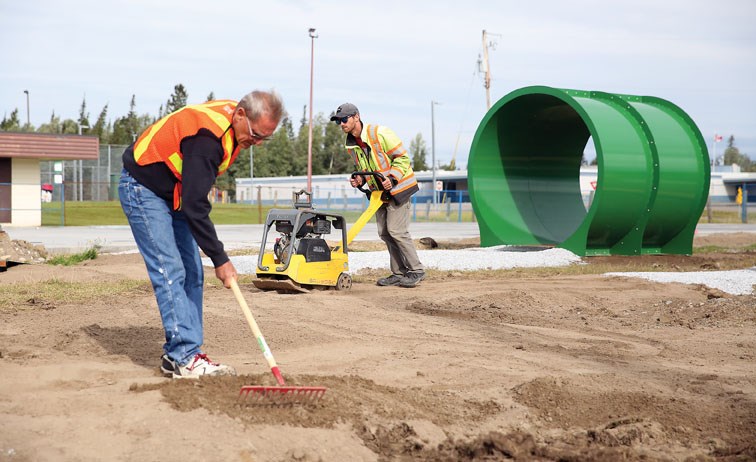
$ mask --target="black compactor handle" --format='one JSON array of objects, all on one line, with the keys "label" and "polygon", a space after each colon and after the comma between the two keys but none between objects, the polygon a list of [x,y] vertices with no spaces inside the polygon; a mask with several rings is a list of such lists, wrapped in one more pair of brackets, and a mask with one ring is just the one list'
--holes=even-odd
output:
[{"label": "black compactor handle", "polygon": [[385,180],[385,176],[382,173],[373,171],[364,171],[360,172],[356,171],[351,174],[351,178],[353,179],[359,176],[363,178],[363,182],[362,185],[358,186],[359,190],[367,195],[371,192],[362,188],[367,184],[367,177],[373,177],[377,180],[376,182],[378,185],[378,189],[383,191],[382,181]]}]

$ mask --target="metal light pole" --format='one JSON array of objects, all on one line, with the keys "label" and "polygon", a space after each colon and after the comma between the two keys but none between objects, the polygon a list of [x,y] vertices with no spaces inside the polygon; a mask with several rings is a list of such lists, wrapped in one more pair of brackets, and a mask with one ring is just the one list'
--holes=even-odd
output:
[{"label": "metal light pole", "polygon": [[311,39],[311,63],[310,84],[309,107],[309,118],[308,141],[308,154],[307,177],[307,188],[308,192],[312,193],[312,140],[313,118],[313,88],[314,66],[314,39],[318,37],[315,33],[316,28],[309,28],[309,35]]},{"label": "metal light pole", "polygon": [[250,194],[249,201],[250,199],[250,204],[254,204],[254,147],[250,146],[249,150],[250,162],[250,166],[249,170],[250,176],[250,183],[249,188]]},{"label": "metal light pole", "polygon": [[[79,181],[78,185],[79,193],[78,197],[80,201],[83,201],[83,160],[79,159],[78,161],[79,171],[78,175]],[[86,128],[87,130],[91,126],[78,124],[78,135],[81,136],[82,134],[82,129]],[[74,167],[77,161],[74,159]],[[98,159],[99,162],[99,156]]]},{"label": "metal light pole", "polygon": [[431,134],[432,138],[431,148],[432,154],[432,180],[433,202],[434,206],[438,201],[437,197],[436,184],[436,169],[435,146],[435,129],[434,110],[434,106],[440,104],[440,103],[431,100],[431,110],[432,132]]},{"label": "metal light pole", "polygon": [[28,90],[24,90],[25,95],[26,93],[27,111],[27,125],[30,125],[29,102],[29,92]]}]

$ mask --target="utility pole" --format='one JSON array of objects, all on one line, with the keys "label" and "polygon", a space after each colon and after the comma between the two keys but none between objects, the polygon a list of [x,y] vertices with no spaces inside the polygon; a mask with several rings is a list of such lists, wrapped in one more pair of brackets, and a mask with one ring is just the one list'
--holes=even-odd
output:
[{"label": "utility pole", "polygon": [[[78,162],[79,168],[79,180],[78,184],[79,194],[78,196],[80,201],[83,201],[83,160],[79,158]],[[86,128],[87,129],[91,128],[87,125],[78,124],[78,135],[81,136],[82,134],[82,129]],[[74,160],[74,165],[76,165],[76,160]]]},{"label": "utility pole", "polygon": [[249,201],[250,199],[250,204],[254,203],[254,160],[253,155],[254,147],[250,145],[249,149],[250,163],[250,184],[249,188],[250,194]]},{"label": "utility pole", "polygon": [[491,75],[489,63],[488,50],[488,43],[486,30],[483,30],[482,33],[483,55],[483,69],[485,73],[484,78],[484,86],[486,90],[486,97],[487,109],[490,109],[491,105],[490,98],[490,89]]},{"label": "utility pole", "polygon": [[309,107],[309,117],[308,140],[308,154],[307,187],[307,192],[312,193],[312,141],[313,119],[313,89],[314,67],[314,39],[318,37],[315,33],[316,28],[309,28],[309,35],[311,39],[311,63],[310,84]]},{"label": "utility pole", "polygon": [[431,146],[432,156],[432,180],[433,202],[434,206],[438,201],[437,197],[436,184],[436,169],[435,146],[435,131],[434,110],[434,106],[439,104],[441,104],[435,101],[431,101],[431,108],[432,134],[431,132],[432,140]]},{"label": "utility pole", "polygon": [[25,95],[26,93],[27,112],[27,125],[31,126],[30,125],[30,117],[29,112],[30,114],[29,96],[29,92],[28,90],[24,90]]}]

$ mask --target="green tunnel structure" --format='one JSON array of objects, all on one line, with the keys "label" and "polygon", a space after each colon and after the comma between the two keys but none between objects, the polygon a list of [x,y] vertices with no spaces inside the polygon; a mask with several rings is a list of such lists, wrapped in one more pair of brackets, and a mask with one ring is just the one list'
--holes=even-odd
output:
[{"label": "green tunnel structure", "polygon": [[[710,173],[708,152],[701,133],[691,118],[679,107],[661,98],[534,86],[513,91],[501,99],[486,113],[475,134],[468,161],[468,183],[472,204],[479,223],[481,245],[555,245],[583,255],[691,254],[695,228],[708,196]],[[591,137],[595,146],[598,174],[594,196],[589,206],[584,205],[580,185],[580,171],[584,150]]]}]

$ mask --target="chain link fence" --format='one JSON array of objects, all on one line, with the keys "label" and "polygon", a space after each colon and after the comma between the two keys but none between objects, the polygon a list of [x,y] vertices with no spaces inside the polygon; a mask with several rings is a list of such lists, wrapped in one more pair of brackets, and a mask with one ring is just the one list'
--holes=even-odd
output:
[{"label": "chain link fence", "polygon": [[[68,201],[108,201],[117,199],[117,186],[122,166],[121,156],[127,145],[105,145],[100,147],[98,159],[87,160],[45,161],[40,162],[40,180],[43,186],[43,192],[46,188],[50,189],[49,202]],[[43,202],[45,198],[43,193]]]}]

